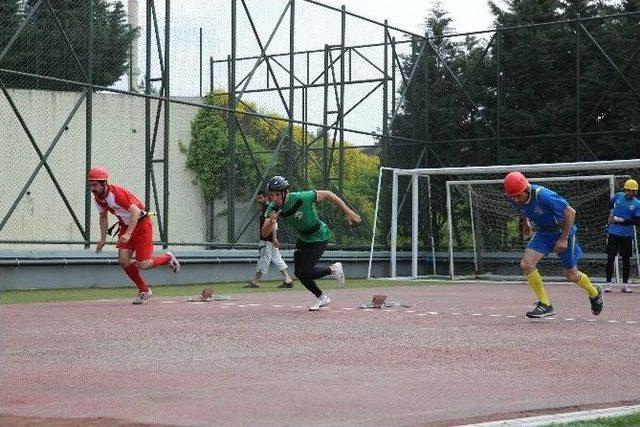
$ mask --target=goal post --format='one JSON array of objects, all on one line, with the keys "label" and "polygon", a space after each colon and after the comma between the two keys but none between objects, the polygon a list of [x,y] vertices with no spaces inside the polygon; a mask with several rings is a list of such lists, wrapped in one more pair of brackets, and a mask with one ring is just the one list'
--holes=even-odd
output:
[{"label": "goal post", "polygon": [[[369,259],[368,278],[414,278],[431,277],[452,279],[465,274],[457,274],[456,263],[463,259],[470,266],[471,276],[479,276],[479,264],[486,263],[491,258],[494,263],[501,261],[513,264],[518,251],[517,263],[525,245],[523,241],[516,241],[517,233],[514,224],[505,218],[510,215],[515,218],[515,214],[505,207],[507,200],[502,191],[502,180],[505,174],[514,170],[522,171],[532,182],[547,186],[567,199],[572,206],[577,205],[579,221],[587,221],[586,231],[579,230],[578,241],[588,238],[585,257],[601,266],[606,258],[604,245],[606,220],[608,216],[610,195],[621,189],[624,178],[640,176],[640,159],[566,163],[407,169],[386,167],[380,167]],[[376,264],[376,271],[371,271],[374,253],[379,260],[388,254],[388,270]],[[492,253],[487,253],[487,245],[491,245],[492,233],[490,226],[495,226],[496,239],[501,239]],[[640,260],[636,248],[634,261],[640,276]],[[506,252],[500,250],[500,246],[507,243],[511,246]],[[518,267],[516,270],[511,277],[521,277]],[[499,211],[501,217],[493,217],[493,211]],[[634,247],[639,246],[634,238]],[[593,221],[586,214],[592,215]]]}]

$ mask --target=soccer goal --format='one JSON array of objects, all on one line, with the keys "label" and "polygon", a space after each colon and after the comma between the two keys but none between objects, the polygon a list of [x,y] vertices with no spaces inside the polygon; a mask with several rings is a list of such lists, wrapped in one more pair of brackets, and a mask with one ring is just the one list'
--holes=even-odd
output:
[{"label": "soccer goal", "polygon": [[[534,183],[549,187],[565,198],[577,210],[578,239],[584,252],[579,267],[594,277],[602,279],[605,274],[606,227],[610,208],[610,197],[622,188],[623,182],[630,177],[637,178],[640,174],[640,159],[634,160],[497,166],[414,169],[380,168],[374,225],[371,243],[368,277],[399,279],[435,278],[505,280],[521,280],[519,262],[526,243],[515,214],[503,192],[502,181],[505,174],[513,170],[520,170]],[[546,277],[562,279],[561,267],[552,254],[539,265]],[[375,252],[377,257],[388,253],[389,269],[372,271],[372,260]],[[634,239],[633,276],[640,273],[637,239]]]}]

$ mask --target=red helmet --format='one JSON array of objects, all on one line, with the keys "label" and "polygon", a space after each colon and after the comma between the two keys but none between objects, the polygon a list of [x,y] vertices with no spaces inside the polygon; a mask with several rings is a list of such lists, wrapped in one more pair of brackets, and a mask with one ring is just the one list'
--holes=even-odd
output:
[{"label": "red helmet", "polygon": [[529,187],[529,183],[526,177],[522,173],[517,171],[513,171],[506,175],[504,179],[504,190],[507,196],[511,197],[515,197],[523,193]]},{"label": "red helmet", "polygon": [[91,168],[88,174],[87,179],[89,181],[107,181],[109,178],[109,172],[107,168],[103,166],[98,166]]}]

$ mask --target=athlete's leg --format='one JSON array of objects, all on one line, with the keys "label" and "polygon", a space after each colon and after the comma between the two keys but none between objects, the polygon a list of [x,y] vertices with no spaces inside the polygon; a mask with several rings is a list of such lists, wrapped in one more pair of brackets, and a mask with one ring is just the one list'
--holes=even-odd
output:
[{"label": "athlete's leg", "polygon": [[550,302],[544,286],[542,278],[537,268],[538,263],[544,256],[544,254],[530,248],[526,248],[522,260],[521,258],[520,266],[529,284],[538,298],[539,301],[548,306]]}]

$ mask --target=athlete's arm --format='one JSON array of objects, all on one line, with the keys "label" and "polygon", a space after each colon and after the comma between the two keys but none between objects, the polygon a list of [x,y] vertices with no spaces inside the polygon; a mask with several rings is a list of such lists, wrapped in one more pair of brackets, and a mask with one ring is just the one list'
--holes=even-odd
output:
[{"label": "athlete's arm", "polygon": [[568,237],[572,229],[575,219],[575,209],[568,204],[563,213],[564,215],[564,219],[561,224],[562,228],[562,233],[555,243],[554,247],[554,251],[558,253],[562,253],[568,246]]},{"label": "athlete's arm", "polygon": [[275,212],[271,212],[269,216],[264,222],[261,229],[262,236],[265,237],[269,235],[274,232],[277,228],[277,222],[279,214],[279,211]]},{"label": "athlete's arm", "polygon": [[106,242],[106,238],[108,230],[108,213],[106,210],[99,213],[100,239],[96,246],[96,252],[101,252]]},{"label": "athlete's arm", "polygon": [[348,207],[346,203],[338,196],[330,190],[316,190],[316,199],[318,202],[323,201],[329,201],[339,207],[343,211],[347,218],[350,224],[356,223],[360,223],[361,219],[359,215],[354,211]]}]

